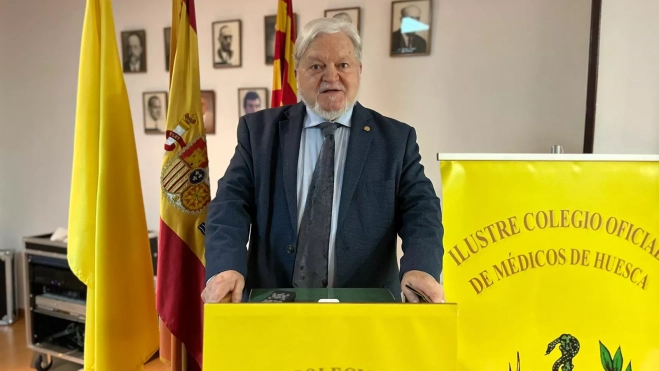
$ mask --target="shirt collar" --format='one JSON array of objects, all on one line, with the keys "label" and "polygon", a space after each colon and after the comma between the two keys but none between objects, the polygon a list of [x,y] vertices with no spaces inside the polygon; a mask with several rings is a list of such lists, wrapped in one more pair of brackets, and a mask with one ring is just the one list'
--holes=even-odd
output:
[{"label": "shirt collar", "polygon": [[[307,128],[316,126],[328,121],[318,115],[314,112],[308,107],[306,107],[306,111],[307,117],[304,127]],[[354,106],[344,114],[335,121],[344,126],[349,127],[351,126],[351,119],[354,107]]]}]

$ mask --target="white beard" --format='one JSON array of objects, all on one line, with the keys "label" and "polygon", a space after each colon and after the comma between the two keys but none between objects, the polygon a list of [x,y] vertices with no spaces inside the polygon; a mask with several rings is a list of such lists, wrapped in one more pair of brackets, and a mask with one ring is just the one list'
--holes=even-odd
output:
[{"label": "white beard", "polygon": [[325,120],[332,121],[336,120],[343,115],[352,109],[358,100],[359,92],[352,101],[347,101],[343,108],[339,110],[327,111],[322,109],[316,99],[316,104],[310,105],[303,95],[301,91],[298,83],[297,89],[299,93],[302,102],[313,112]]},{"label": "white beard", "polygon": [[346,103],[343,108],[339,110],[327,111],[322,109],[317,101],[314,105],[309,105],[302,96],[302,101],[315,113],[322,118],[329,121],[334,121],[346,113],[353,108],[356,101],[351,101]]}]

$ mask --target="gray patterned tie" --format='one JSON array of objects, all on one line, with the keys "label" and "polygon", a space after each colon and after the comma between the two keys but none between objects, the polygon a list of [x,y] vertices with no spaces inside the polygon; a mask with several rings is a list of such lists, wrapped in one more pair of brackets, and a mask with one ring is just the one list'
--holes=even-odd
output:
[{"label": "gray patterned tie", "polygon": [[328,255],[333,203],[334,186],[335,140],[334,134],[338,123],[324,122],[320,126],[324,140],[318,160],[315,166],[299,231],[296,256],[293,275],[293,287],[300,288],[325,288],[328,284]]}]

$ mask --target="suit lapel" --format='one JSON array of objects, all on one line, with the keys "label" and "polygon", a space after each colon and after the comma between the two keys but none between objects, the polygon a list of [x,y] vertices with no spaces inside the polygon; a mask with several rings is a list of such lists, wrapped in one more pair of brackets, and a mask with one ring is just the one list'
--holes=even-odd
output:
[{"label": "suit lapel", "polygon": [[341,227],[345,219],[348,208],[354,194],[356,187],[361,175],[363,167],[365,163],[373,134],[365,129],[371,119],[371,114],[358,103],[354,105],[353,115],[351,121],[351,127],[344,171],[341,198],[339,206],[339,217],[337,229]]},{"label": "suit lapel", "polygon": [[293,230],[297,233],[297,176],[300,142],[304,118],[304,103],[298,103],[288,111],[289,116],[287,120],[280,121],[279,126],[280,147],[282,151],[283,159],[283,176],[285,192]]}]

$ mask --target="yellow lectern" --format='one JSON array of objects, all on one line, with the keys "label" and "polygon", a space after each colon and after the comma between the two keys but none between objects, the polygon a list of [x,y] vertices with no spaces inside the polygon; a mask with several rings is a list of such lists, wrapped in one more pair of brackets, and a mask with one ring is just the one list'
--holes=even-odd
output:
[{"label": "yellow lectern", "polygon": [[457,304],[353,303],[251,303],[234,304],[207,304],[204,310],[204,334],[203,369],[217,371],[229,370],[236,371],[373,371],[430,370],[457,371]]}]

